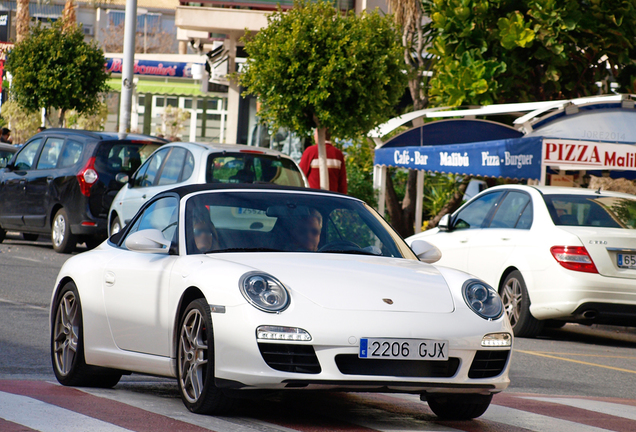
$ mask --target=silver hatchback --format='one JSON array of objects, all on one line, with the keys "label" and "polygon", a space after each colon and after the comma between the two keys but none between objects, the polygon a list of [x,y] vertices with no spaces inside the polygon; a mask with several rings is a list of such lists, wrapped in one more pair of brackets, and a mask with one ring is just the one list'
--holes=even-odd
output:
[{"label": "silver hatchback", "polygon": [[160,192],[182,185],[206,183],[224,183],[233,184],[266,183],[289,186],[308,187],[307,179],[293,159],[283,153],[273,150],[242,145],[175,142],[163,146],[151,155],[146,161],[131,177],[121,176],[118,181],[125,183],[113,201],[109,213],[109,236],[118,232],[134,216],[144,203]]}]

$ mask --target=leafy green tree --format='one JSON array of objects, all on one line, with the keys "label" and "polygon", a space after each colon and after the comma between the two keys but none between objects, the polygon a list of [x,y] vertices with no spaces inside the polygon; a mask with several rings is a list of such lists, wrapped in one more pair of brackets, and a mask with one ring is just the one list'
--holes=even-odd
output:
[{"label": "leafy green tree", "polygon": [[361,137],[346,143],[348,145],[340,146],[335,143],[344,153],[347,172],[347,182],[348,194],[355,197],[363,200],[373,207],[377,207],[377,201],[376,192],[373,187],[373,168],[374,144],[365,138]]},{"label": "leafy green tree", "polygon": [[375,12],[358,16],[351,12],[344,14],[325,1],[309,2],[298,0],[294,7],[286,12],[280,10],[268,17],[268,26],[252,37],[244,38],[248,59],[240,81],[249,94],[257,95],[261,103],[260,118],[276,127],[285,127],[307,137],[315,127],[318,132],[321,179],[321,188],[328,188],[328,181],[324,142],[327,130],[335,138],[345,139],[359,137],[394,115],[394,109],[403,93],[406,85],[402,47],[390,17],[381,16]]},{"label": "leafy green tree", "polygon": [[[632,59],[636,58],[636,2],[620,0],[423,0],[424,9],[431,19],[428,30],[432,35],[432,43],[428,51],[438,57],[429,91],[434,105],[475,105],[582,97],[599,93],[598,83],[618,82],[623,92],[635,92],[636,65]],[[600,90],[606,93],[610,90],[605,87]]]},{"label": "leafy green tree", "polygon": [[31,111],[42,109],[60,109],[59,126],[63,126],[66,111],[73,109],[80,113],[92,113],[100,107],[99,94],[108,90],[106,83],[108,76],[104,69],[105,62],[103,52],[94,42],[86,43],[81,28],[74,26],[64,27],[64,19],[56,22],[49,28],[38,25],[31,28],[27,37],[15,45],[7,60],[6,68],[12,75],[11,95],[16,102],[26,110]]},{"label": "leafy green tree", "polygon": [[[425,55],[417,55],[417,41],[423,40],[427,45],[433,76],[429,81],[426,74],[421,75],[422,88],[428,89],[428,102],[434,106],[480,105],[572,98],[609,92],[609,83],[618,82],[621,92],[632,93],[636,92],[636,2],[617,0],[421,0],[418,6],[411,0],[390,0],[402,28],[405,53],[422,62]],[[409,235],[414,218],[415,200],[414,172],[410,172],[407,180],[399,176],[392,176],[387,183],[387,208],[394,225],[402,235]],[[469,178],[464,177],[447,203],[436,215],[430,214],[429,227],[433,227],[443,214],[454,211],[461,203],[462,192]],[[414,25],[420,8],[431,20],[419,31]],[[425,183],[434,179],[428,176]],[[394,218],[405,222],[396,223]]]}]

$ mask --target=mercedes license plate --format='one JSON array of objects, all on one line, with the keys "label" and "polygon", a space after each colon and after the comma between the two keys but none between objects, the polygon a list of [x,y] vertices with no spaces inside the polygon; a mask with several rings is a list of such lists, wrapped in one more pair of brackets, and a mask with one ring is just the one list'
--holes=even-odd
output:
[{"label": "mercedes license plate", "polygon": [[396,359],[419,360],[434,360],[443,361],[448,360],[448,341],[444,340],[412,339],[396,339],[374,338],[361,338],[360,343],[359,358],[372,359]]},{"label": "mercedes license plate", "polygon": [[618,267],[623,268],[629,268],[636,269],[636,254],[619,254],[621,253],[617,254],[617,263]]}]

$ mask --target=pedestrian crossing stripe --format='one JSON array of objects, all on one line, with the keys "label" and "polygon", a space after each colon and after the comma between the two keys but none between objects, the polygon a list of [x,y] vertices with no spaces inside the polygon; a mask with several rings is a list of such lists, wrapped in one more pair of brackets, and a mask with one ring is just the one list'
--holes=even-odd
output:
[{"label": "pedestrian crossing stripe", "polygon": [[[465,422],[440,420],[432,414],[426,403],[419,401],[419,395],[398,394],[336,393],[314,397],[307,395],[287,401],[271,401],[262,409],[241,411],[233,416],[217,417],[193,414],[184,407],[174,384],[167,384],[165,390],[156,382],[121,383],[116,389],[83,389],[60,386],[56,383],[40,381],[0,381],[0,431],[5,432],[233,432],[296,432],[339,431],[356,432],[377,431],[386,432],[425,430],[444,431],[469,431],[473,432],[503,430],[507,432],[526,431],[592,432],[636,430],[636,401],[616,398],[595,398],[509,393],[496,394],[489,409],[478,419]],[[245,402],[259,407],[263,402],[257,400]]]}]

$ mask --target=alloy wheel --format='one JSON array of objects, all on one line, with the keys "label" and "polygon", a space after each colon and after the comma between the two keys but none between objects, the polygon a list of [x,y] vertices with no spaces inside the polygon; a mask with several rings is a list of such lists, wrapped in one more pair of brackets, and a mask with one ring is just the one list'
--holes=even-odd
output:
[{"label": "alloy wheel", "polygon": [[521,311],[521,307],[523,298],[521,285],[518,279],[514,278],[510,278],[506,283],[503,288],[501,296],[503,304],[512,327],[513,327],[519,322]]},{"label": "alloy wheel", "polygon": [[179,377],[184,396],[189,402],[194,403],[198,401],[204,389],[208,359],[207,330],[205,324],[204,319],[199,310],[193,308],[184,319],[180,334],[179,345]]},{"label": "alloy wheel", "polygon": [[62,375],[66,375],[71,371],[75,357],[77,353],[80,318],[78,311],[78,303],[74,294],[72,291],[67,291],[60,300],[55,318],[54,329],[53,355],[57,369]]},{"label": "alloy wheel", "polygon": [[55,218],[53,223],[52,236],[52,240],[55,247],[59,248],[63,244],[66,233],[66,220],[63,214],[58,214]]}]

